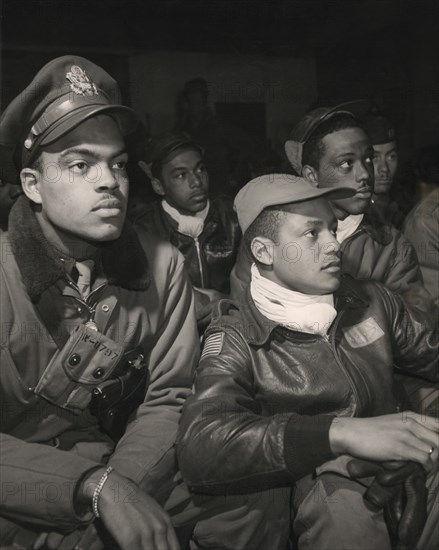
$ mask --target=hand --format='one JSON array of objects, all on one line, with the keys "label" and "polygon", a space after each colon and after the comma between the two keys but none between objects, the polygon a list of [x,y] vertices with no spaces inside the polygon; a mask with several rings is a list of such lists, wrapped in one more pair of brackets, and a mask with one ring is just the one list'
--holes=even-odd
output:
[{"label": "hand", "polygon": [[197,287],[193,287],[195,299],[195,311],[198,327],[205,327],[210,323],[213,307],[217,301],[226,297],[226,296],[213,289],[202,289]]},{"label": "hand", "polygon": [[[118,544],[122,550],[131,550],[135,548],[146,548],[153,550],[179,550],[179,545],[169,516],[155,500],[142,491],[133,483],[116,472],[112,471],[103,487],[99,497],[98,507],[103,525]],[[86,482],[86,492],[90,497],[90,488],[96,485],[105,470],[100,469],[92,474]]]},{"label": "hand", "polygon": [[358,458],[377,461],[412,461],[420,463],[427,472],[436,471],[438,466],[439,422],[437,418],[424,416],[411,412],[406,412],[370,418],[346,418],[342,417],[334,419],[330,427],[329,436],[331,448],[335,454],[348,454]]},{"label": "hand", "polygon": [[409,550],[414,547],[422,533],[427,516],[427,489],[425,483],[426,475],[424,470],[420,464],[413,462],[384,462],[380,463],[354,459],[347,464],[348,473],[355,479],[375,475],[375,478],[363,496],[366,506],[374,510],[379,510],[383,509],[385,521],[392,541],[392,548],[399,550]]},{"label": "hand", "polygon": [[91,524],[87,528],[73,531],[73,532],[67,534],[63,534],[56,532],[49,532],[41,533],[37,540],[33,543],[32,550],[39,550],[42,548],[49,550],[101,550],[105,547],[97,532],[95,525]]}]

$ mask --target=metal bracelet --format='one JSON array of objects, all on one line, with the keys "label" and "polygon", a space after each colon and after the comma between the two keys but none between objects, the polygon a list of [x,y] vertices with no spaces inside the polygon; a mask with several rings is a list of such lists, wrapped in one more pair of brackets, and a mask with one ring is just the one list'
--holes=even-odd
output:
[{"label": "metal bracelet", "polygon": [[92,500],[92,507],[93,513],[97,519],[100,517],[98,507],[98,503],[101,491],[102,491],[103,487],[107,480],[110,473],[111,473],[113,469],[110,465],[104,473],[95,488],[93,493]]}]

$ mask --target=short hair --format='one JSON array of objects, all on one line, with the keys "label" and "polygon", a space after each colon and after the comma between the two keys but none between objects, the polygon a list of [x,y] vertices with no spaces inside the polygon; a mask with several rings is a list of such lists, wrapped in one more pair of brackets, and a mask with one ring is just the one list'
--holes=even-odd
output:
[{"label": "short hair", "polygon": [[250,225],[245,232],[243,236],[245,245],[253,256],[251,249],[251,244],[254,238],[259,237],[265,237],[277,244],[278,240],[279,229],[284,218],[287,213],[294,213],[295,209],[295,203],[293,204],[275,205],[265,208]]},{"label": "short hair", "polygon": [[320,161],[325,152],[325,148],[322,140],[325,136],[340,130],[351,128],[359,128],[365,130],[359,120],[352,115],[345,113],[337,113],[321,123],[310,136],[303,146],[302,159],[301,166],[309,165],[318,170],[320,163]]}]

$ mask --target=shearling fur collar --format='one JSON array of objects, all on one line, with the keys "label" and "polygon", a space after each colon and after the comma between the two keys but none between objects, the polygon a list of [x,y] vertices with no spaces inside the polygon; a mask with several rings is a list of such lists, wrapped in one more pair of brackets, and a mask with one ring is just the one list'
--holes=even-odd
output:
[{"label": "shearling fur collar", "polygon": [[[46,239],[31,207],[30,201],[23,195],[16,202],[11,210],[9,218],[9,237],[14,255],[31,300],[35,303],[44,291],[66,275],[64,266],[55,250]],[[149,286],[148,260],[135,232],[130,225],[125,224],[121,235],[117,240],[113,241],[102,247],[101,258],[102,268],[109,284],[115,285],[131,290],[144,290]]]}]

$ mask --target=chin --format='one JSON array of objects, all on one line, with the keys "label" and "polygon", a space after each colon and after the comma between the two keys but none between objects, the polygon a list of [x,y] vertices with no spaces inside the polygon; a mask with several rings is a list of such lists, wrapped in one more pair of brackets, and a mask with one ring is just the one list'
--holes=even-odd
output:
[{"label": "chin", "polygon": [[359,200],[354,203],[350,204],[348,208],[345,210],[349,213],[347,214],[353,215],[364,214],[368,209],[371,203],[371,199],[366,199],[368,200]]}]

